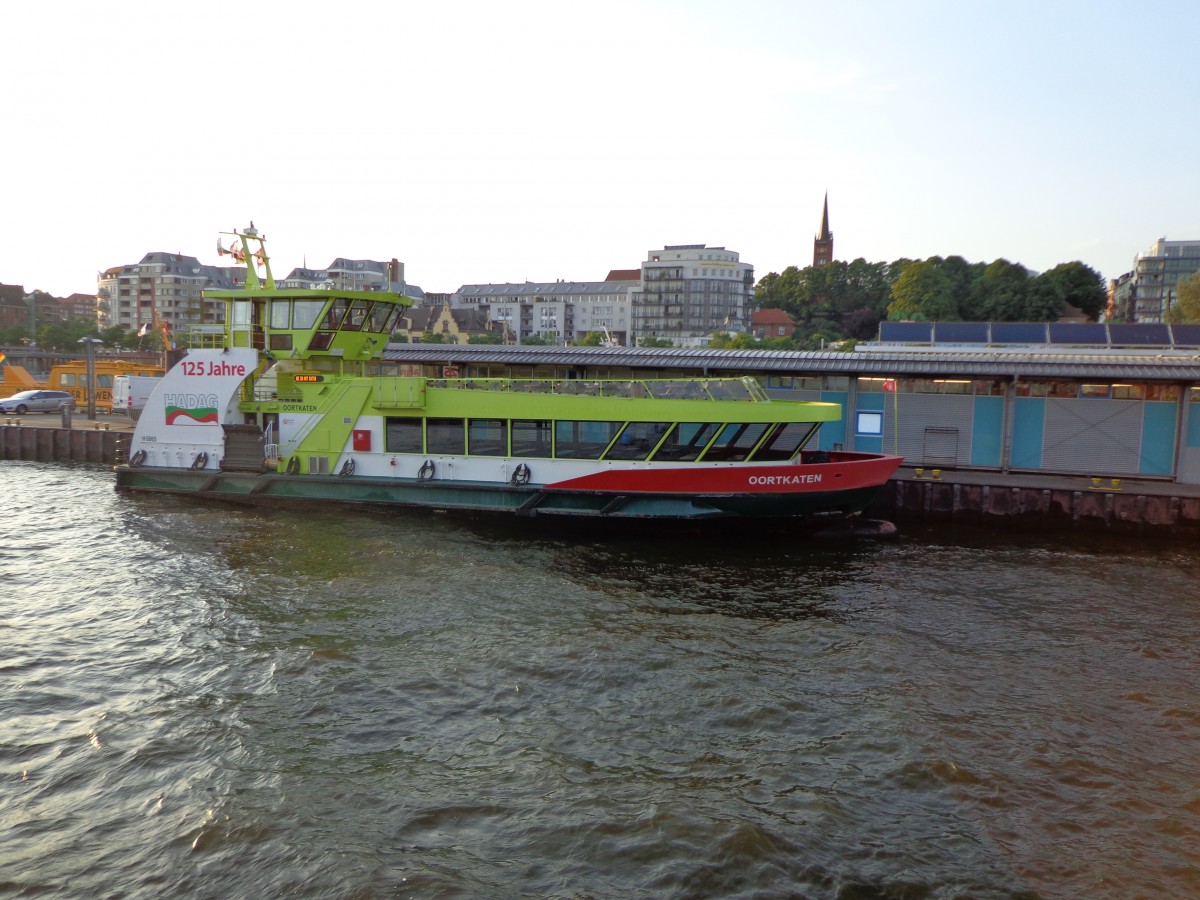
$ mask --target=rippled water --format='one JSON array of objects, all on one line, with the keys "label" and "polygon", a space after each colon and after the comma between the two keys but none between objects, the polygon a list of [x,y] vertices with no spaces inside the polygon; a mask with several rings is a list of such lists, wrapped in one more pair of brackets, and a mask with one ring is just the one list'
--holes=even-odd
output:
[{"label": "rippled water", "polygon": [[785,533],[650,538],[540,529],[512,519],[477,524],[430,514],[242,509],[115,493],[105,470],[0,462],[8,528],[0,551],[0,896],[378,897],[1109,897],[1197,895],[1200,858],[1200,589],[1191,548],[1103,541],[1089,545],[920,531],[882,544],[808,546]]}]

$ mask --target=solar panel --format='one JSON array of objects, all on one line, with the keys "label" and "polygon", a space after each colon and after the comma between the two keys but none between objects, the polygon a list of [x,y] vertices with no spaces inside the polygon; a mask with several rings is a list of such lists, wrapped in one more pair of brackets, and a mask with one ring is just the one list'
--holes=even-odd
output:
[{"label": "solar panel", "polygon": [[879,341],[915,343],[931,343],[933,324],[926,322],[899,322],[885,321],[880,323]]},{"label": "solar panel", "polygon": [[1200,346],[1200,325],[1192,324],[1177,324],[1169,326],[1172,333],[1175,346]]},{"label": "solar panel", "polygon": [[1058,344],[1107,346],[1108,342],[1107,326],[1101,324],[1087,323],[1050,323],[1048,327],[1051,344]]},{"label": "solar panel", "polygon": [[980,322],[940,322],[934,324],[934,338],[937,343],[972,343],[985,344],[989,342],[989,334],[988,323]]},{"label": "solar panel", "polygon": [[1048,342],[1045,323],[1021,323],[997,322],[991,324],[991,342],[997,344],[1044,344]]},{"label": "solar panel", "polygon": [[1161,323],[1115,323],[1108,326],[1111,346],[1170,346],[1172,341],[1168,325]]}]

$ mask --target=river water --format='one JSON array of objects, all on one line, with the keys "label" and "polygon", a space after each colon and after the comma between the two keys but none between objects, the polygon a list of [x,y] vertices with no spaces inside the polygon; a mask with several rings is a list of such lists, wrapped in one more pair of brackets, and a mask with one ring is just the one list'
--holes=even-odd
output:
[{"label": "river water", "polygon": [[241,509],[162,497],[118,495],[105,469],[0,461],[7,524],[0,554],[0,896],[127,897],[1171,897],[1200,895],[1200,583],[1191,547],[921,531],[884,543],[808,546],[785,532],[630,536],[545,529],[512,518],[476,523],[427,513]]}]

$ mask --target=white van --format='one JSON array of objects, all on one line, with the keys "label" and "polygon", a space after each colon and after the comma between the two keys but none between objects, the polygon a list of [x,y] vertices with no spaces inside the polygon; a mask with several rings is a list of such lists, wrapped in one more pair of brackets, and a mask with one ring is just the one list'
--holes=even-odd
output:
[{"label": "white van", "polygon": [[150,395],[162,376],[117,375],[113,378],[112,393],[112,413],[119,415],[127,415],[133,422],[137,420]]}]

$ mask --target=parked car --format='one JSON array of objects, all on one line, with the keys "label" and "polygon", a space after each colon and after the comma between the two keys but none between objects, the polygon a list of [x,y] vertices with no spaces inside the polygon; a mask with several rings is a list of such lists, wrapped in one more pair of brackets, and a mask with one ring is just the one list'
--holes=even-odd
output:
[{"label": "parked car", "polygon": [[75,406],[74,398],[69,392],[53,390],[26,390],[0,400],[0,409],[5,413],[14,413],[22,415],[31,412],[44,412],[48,413],[59,412],[65,404],[69,409],[74,410]]}]

